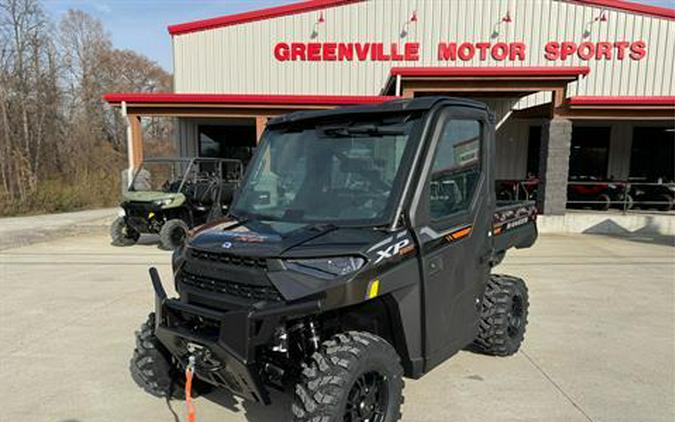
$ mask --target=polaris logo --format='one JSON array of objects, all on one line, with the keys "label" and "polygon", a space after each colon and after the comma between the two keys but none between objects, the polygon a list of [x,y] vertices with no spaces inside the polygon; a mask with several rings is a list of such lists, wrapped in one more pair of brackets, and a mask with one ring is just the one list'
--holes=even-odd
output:
[{"label": "polaris logo", "polygon": [[377,251],[375,252],[379,255],[375,261],[375,265],[385,259],[391,258],[399,254],[402,249],[409,245],[410,241],[409,239],[404,239],[389,246],[385,249]]}]

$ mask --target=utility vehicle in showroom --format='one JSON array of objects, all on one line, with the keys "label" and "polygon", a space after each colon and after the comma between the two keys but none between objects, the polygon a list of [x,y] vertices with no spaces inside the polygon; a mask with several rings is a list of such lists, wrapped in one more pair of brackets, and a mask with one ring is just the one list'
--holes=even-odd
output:
[{"label": "utility vehicle in showroom", "polygon": [[199,227],[173,255],[173,275],[178,298],[169,298],[155,269],[149,270],[155,294],[155,310],[137,334],[137,346],[131,360],[131,375],[143,389],[159,397],[184,397],[184,368],[194,368],[196,392],[204,394],[213,389],[226,389],[245,399],[270,403],[270,389],[293,386],[292,414],[279,420],[388,422],[399,420],[404,377],[419,378],[465,347],[496,356],[514,355],[523,340],[528,312],[528,293],[524,281],[516,277],[491,274],[491,269],[509,247],[530,247],[537,238],[535,205],[529,201],[497,205],[494,188],[495,118],[485,105],[469,99],[426,97],[327,111],[298,112],[271,120],[226,219]]},{"label": "utility vehicle in showroom", "polygon": [[115,220],[111,227],[112,244],[120,246],[134,245],[142,233],[159,234],[161,248],[172,250],[183,242],[189,229],[221,217],[225,214],[243,174],[243,163],[238,160],[211,158],[156,158],[145,160],[134,173],[128,191],[124,193],[121,205],[124,213]]}]

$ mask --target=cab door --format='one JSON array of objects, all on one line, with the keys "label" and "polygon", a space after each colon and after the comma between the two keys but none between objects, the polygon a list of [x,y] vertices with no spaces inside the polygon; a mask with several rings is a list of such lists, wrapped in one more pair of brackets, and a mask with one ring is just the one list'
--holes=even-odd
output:
[{"label": "cab door", "polygon": [[429,370],[470,343],[477,333],[478,307],[490,269],[488,264],[491,247],[490,233],[494,206],[494,189],[491,182],[493,165],[491,161],[494,136],[492,118],[487,110],[470,107],[451,106],[440,110],[426,145],[426,155],[413,202],[411,217],[421,249],[421,254],[424,320],[423,325],[426,362],[425,371]]}]

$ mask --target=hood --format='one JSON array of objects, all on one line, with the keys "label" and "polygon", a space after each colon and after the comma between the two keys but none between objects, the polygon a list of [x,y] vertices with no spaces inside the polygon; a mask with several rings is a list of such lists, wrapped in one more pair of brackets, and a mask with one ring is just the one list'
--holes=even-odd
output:
[{"label": "hood", "polygon": [[370,228],[340,228],[332,225],[261,221],[236,222],[230,219],[205,226],[196,231],[189,242],[189,247],[216,252],[228,252],[236,255],[271,258],[278,257],[308,257],[337,256],[351,254],[365,254],[368,247],[386,237],[388,233]]},{"label": "hood", "polygon": [[167,199],[172,200],[172,201],[182,195],[181,193],[169,193],[158,191],[128,191],[123,194],[123,199],[127,201],[138,202],[150,202]]}]

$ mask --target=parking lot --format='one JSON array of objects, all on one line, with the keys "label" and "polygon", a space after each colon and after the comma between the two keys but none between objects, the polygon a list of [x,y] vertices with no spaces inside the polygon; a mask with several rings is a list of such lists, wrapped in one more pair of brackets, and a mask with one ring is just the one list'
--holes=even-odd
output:
[{"label": "parking lot", "polygon": [[[403,421],[671,421],[675,410],[675,258],[669,239],[625,239],[588,235],[543,235],[533,249],[513,252],[497,270],[522,277],[528,282],[531,298],[530,319],[524,349],[512,358],[494,358],[463,352],[419,380],[406,382]],[[2,250],[0,254],[0,274],[3,290],[0,300],[1,421],[89,422],[102,421],[184,421],[183,402],[167,402],[147,396],[134,385],[128,373],[128,362],[133,346],[133,333],[154,305],[146,268],[157,265],[165,281],[170,280],[169,255],[151,242],[128,248],[111,247],[103,231]],[[277,393],[278,404],[272,407],[241,403],[225,395],[197,399],[197,421],[288,421],[289,401]]]}]

